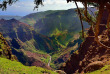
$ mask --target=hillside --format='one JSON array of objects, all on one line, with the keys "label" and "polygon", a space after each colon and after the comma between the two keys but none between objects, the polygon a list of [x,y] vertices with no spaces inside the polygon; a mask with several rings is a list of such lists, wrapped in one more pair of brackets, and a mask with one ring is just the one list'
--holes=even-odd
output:
[{"label": "hillside", "polygon": [[[10,46],[12,49],[13,54],[15,54],[20,62],[21,62],[26,65],[32,65],[44,67],[49,68],[47,65],[47,61],[49,61],[49,57],[50,58],[48,54],[46,53],[55,52],[53,51],[58,51],[58,48],[60,48],[60,46],[57,42],[57,41],[50,38],[46,36],[36,33],[32,27],[24,23],[20,22],[19,21],[14,19],[9,20],[5,20],[4,19],[0,20],[0,33],[1,31],[8,42]],[[31,56],[29,55],[32,54]],[[41,65],[38,64],[40,63]]]},{"label": "hillside", "polygon": [[[4,19],[0,20],[0,32],[2,32],[5,38],[9,41],[11,41],[10,44],[11,42],[12,46],[15,46],[13,47],[19,49],[20,47],[20,43],[25,43],[29,46],[26,46],[31,49],[27,49],[31,51],[37,50],[39,49],[47,52],[51,52],[55,50],[57,49],[55,48],[58,48],[57,42],[55,46],[54,44],[55,40],[54,43],[51,39],[51,38],[48,37],[40,34],[36,33],[32,27],[24,23],[20,22],[19,21],[14,19],[9,20],[5,20]],[[25,45],[25,44],[21,46],[21,48],[25,48],[26,50]],[[30,43],[31,45],[31,46],[29,45]],[[19,41],[18,43],[16,42]],[[46,47],[46,51],[45,49]]]},{"label": "hillside", "polygon": [[[65,31],[69,33],[73,32],[72,33],[78,32],[77,33],[80,31],[81,31],[81,26],[80,21],[75,10],[76,9],[68,9],[70,10],[58,11],[55,13],[54,13],[47,15],[41,19],[40,18],[39,22],[36,22],[34,26],[35,30],[39,33],[49,36],[55,35],[60,32],[61,33]],[[87,23],[84,22],[84,26],[85,28],[89,27]]]},{"label": "hillside", "polygon": [[[58,42],[60,44],[63,46],[65,46],[72,40],[74,40],[74,38],[73,38],[75,34],[79,33],[81,30],[81,26],[79,18],[77,14],[76,9],[71,9],[67,10],[54,10],[41,12],[37,13],[33,13],[23,17],[23,18],[19,20],[28,24],[30,24],[31,21],[33,23],[31,24],[33,28],[34,28],[36,32],[50,37],[55,38]],[[90,26],[85,22],[82,23],[84,23],[84,27],[87,28]],[[34,23],[33,21],[34,19]]]},{"label": "hillside", "polygon": [[44,69],[39,67],[31,66],[33,67],[25,66],[19,62],[15,61],[13,61],[3,58],[0,57],[0,73],[3,74],[45,74],[43,73],[50,74],[59,74],[55,72],[50,70]]},{"label": "hillside", "polygon": [[57,12],[58,11],[54,11],[50,10],[48,11],[35,13],[32,13],[21,18],[20,21],[28,24],[32,26],[35,26],[33,25],[41,19],[45,17],[46,15]]},{"label": "hillside", "polygon": [[1,33],[0,34],[0,74],[20,74],[18,73],[25,74],[23,73],[30,74],[37,74],[35,73],[40,74],[45,74],[43,73],[50,74],[58,74],[56,72],[49,70],[39,67],[34,67],[36,66],[31,67],[29,66],[25,66],[19,62],[18,61],[16,56],[12,54],[12,51],[10,47],[5,39]]},{"label": "hillside", "polygon": [[[52,11],[48,11],[36,13],[28,14],[30,15],[25,16],[21,19],[19,20],[25,23],[30,24],[30,22],[33,22],[33,24],[31,24],[37,32],[42,34],[44,35],[51,36],[55,34],[55,33],[59,33],[60,31],[60,33],[64,31],[67,31],[68,33],[76,31],[74,32],[76,32],[81,30],[80,21],[75,10],[77,9],[70,9],[68,10],[58,10],[58,11],[56,10]],[[84,22],[85,29],[86,28],[90,26],[86,25],[88,24]],[[33,21],[34,19],[34,23]]]}]

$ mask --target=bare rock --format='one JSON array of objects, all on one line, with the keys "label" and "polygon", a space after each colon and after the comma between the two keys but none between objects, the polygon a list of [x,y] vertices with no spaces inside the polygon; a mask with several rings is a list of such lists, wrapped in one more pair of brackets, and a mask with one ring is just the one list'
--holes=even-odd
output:
[{"label": "bare rock", "polygon": [[103,66],[104,68],[104,63],[100,61],[95,61],[97,62],[93,62],[87,65],[86,69],[85,67],[84,70],[83,69],[82,74],[84,72],[85,73],[90,72],[101,69]]},{"label": "bare rock", "polygon": [[66,74],[64,71],[60,70],[58,70],[54,71],[60,74]]}]

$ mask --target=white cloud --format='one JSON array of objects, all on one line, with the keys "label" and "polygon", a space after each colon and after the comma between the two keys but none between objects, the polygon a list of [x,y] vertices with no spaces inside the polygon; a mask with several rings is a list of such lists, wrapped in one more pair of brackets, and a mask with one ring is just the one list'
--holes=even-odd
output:
[{"label": "white cloud", "polygon": [[[5,14],[10,15],[26,15],[32,13],[41,11],[52,10],[64,10],[72,8],[76,8],[75,4],[73,2],[69,3],[66,2],[66,0],[45,0],[44,2],[44,6],[40,6],[38,10],[38,11],[37,10],[33,11],[35,5],[34,4],[32,0],[23,0],[25,1],[20,1],[16,3],[11,6],[8,6],[8,8],[6,12],[4,12],[0,11],[1,14],[3,14],[7,15]],[[82,7],[81,3],[78,3],[79,7]]]}]

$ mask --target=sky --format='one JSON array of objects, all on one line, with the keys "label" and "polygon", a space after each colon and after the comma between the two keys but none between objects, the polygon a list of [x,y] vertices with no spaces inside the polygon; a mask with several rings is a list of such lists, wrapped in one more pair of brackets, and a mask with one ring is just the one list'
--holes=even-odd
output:
[{"label": "sky", "polygon": [[[31,13],[42,12],[40,11],[54,10],[65,10],[73,8],[76,8],[75,3],[72,2],[68,3],[67,4],[66,0],[44,0],[44,6],[39,6],[38,10],[36,9],[37,10],[33,10],[35,5],[34,6],[34,2],[33,1],[35,0],[19,0],[19,1],[10,6],[8,6],[6,11],[2,11],[0,8],[0,15],[10,15],[19,16],[23,16],[27,15]],[[84,6],[80,3],[78,3],[79,8],[80,7],[82,7]]]}]

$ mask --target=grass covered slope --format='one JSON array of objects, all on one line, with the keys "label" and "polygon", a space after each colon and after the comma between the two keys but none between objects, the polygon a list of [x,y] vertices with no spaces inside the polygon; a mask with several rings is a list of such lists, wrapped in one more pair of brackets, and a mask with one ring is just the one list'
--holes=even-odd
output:
[{"label": "grass covered slope", "polygon": [[[50,36],[55,35],[59,33],[61,33],[65,31],[69,32],[67,33],[74,32],[79,32],[81,30],[81,26],[80,21],[77,15],[76,9],[70,9],[66,10],[51,10],[42,12],[34,13],[27,15],[20,19],[20,21],[31,25],[32,26],[33,26],[36,31],[36,32],[40,33],[44,35]],[[86,22],[82,22],[84,23],[84,27],[87,28],[89,27],[87,23]]]},{"label": "grass covered slope", "polygon": [[13,61],[3,58],[0,57],[0,73],[3,74],[45,74],[43,73],[52,74],[58,74],[54,72],[49,70],[38,67],[32,66],[33,67],[25,66],[19,62]]},{"label": "grass covered slope", "polygon": [[[68,10],[57,11],[57,12],[46,15],[45,17],[40,19],[39,21],[35,23],[34,27],[37,32],[43,34],[44,35],[51,36],[57,33],[66,31],[70,33],[73,32],[79,32],[81,30],[81,26],[80,21],[75,10],[77,9],[70,9]],[[87,28],[88,26],[88,24],[84,22],[85,25],[83,26]]]},{"label": "grass covered slope", "polygon": [[[54,41],[58,41],[56,42],[63,47],[67,45],[72,39],[73,41],[73,36],[77,33],[81,31],[81,26],[79,18],[77,14],[76,9],[70,9],[66,10],[51,10],[37,13],[33,13],[26,16],[25,16],[21,19],[19,20],[25,23],[29,24],[33,26],[36,32],[47,36],[54,40]],[[87,28],[90,26],[85,22],[83,22],[85,28]]]},{"label": "grass covered slope", "polygon": [[42,12],[34,13],[27,15],[21,18],[20,21],[28,24],[32,26],[41,19],[45,17],[46,15],[51,14],[57,12],[56,10],[54,11],[49,10],[49,11]]}]

